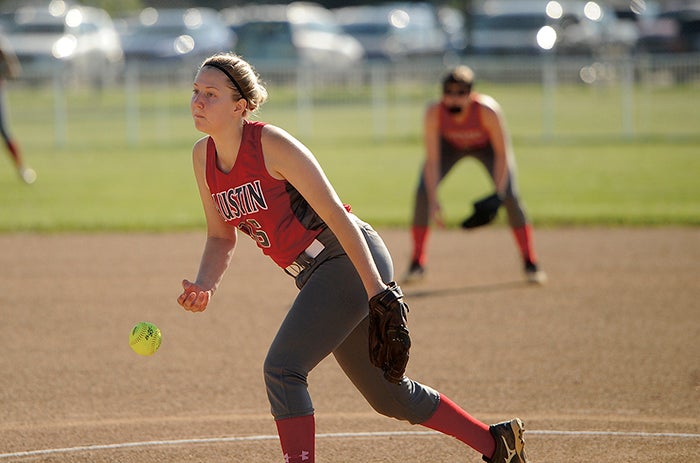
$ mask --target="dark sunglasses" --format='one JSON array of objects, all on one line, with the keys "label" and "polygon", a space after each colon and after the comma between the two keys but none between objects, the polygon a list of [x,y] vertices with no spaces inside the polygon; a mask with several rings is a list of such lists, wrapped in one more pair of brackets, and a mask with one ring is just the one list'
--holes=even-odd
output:
[{"label": "dark sunglasses", "polygon": [[445,96],[465,96],[469,94],[469,91],[464,89],[456,90],[448,90],[446,89],[442,91]]}]

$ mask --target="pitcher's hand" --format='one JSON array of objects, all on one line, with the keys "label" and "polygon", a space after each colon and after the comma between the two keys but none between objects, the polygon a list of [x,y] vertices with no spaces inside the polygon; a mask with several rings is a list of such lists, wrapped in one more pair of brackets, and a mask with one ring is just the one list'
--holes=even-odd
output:
[{"label": "pitcher's hand", "polygon": [[193,312],[201,312],[205,310],[210,300],[212,294],[210,290],[205,290],[199,286],[185,279],[182,282],[183,290],[182,294],[178,297],[177,302],[186,310]]}]

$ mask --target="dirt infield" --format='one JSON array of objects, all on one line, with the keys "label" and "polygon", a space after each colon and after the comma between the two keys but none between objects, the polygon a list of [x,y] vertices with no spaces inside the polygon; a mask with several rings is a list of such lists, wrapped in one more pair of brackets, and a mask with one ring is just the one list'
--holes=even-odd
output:
[{"label": "dirt infield", "polygon": [[[281,454],[262,381],[261,365],[268,345],[295,292],[293,282],[245,240],[211,307],[204,314],[188,314],[175,304],[181,278],[194,277],[203,243],[203,233],[178,234],[0,235],[0,352],[0,462],[282,462]],[[473,232],[439,231],[433,234],[428,280],[406,287],[414,345],[408,374],[415,379],[435,387],[484,421],[492,422],[518,415],[526,422],[529,454],[534,462],[699,462],[700,452],[700,230],[693,228],[620,229],[542,229],[535,234],[539,253],[551,280],[544,288],[523,284],[513,240],[506,229],[496,227]],[[478,462],[481,457],[455,440],[375,414],[329,358],[311,373],[310,382],[316,409],[318,462],[342,462]],[[128,331],[140,320],[154,321],[165,334],[161,350],[153,357],[139,357],[128,348]],[[393,253],[397,270],[405,269],[409,242],[406,230],[386,230],[381,232]]]}]

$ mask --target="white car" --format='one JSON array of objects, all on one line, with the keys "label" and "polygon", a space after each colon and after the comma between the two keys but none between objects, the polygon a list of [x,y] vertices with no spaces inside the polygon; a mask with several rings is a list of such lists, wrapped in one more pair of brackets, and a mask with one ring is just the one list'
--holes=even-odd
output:
[{"label": "white car", "polygon": [[123,53],[118,35],[109,14],[101,9],[89,7],[65,7],[65,3],[57,1],[47,8],[35,7],[22,7],[16,10],[12,19],[4,24],[3,31],[19,60],[22,67],[21,79],[34,82],[52,79],[56,76],[83,83],[103,84],[117,77],[123,64]]},{"label": "white car", "polygon": [[629,48],[633,46],[636,36],[629,26],[620,23],[612,9],[603,2],[571,0],[485,0],[479,7],[472,11],[472,16],[469,51],[474,54],[518,54],[531,55],[540,53],[543,48],[538,41],[538,33],[546,26],[556,33],[553,51],[559,54],[589,55],[612,46]]},{"label": "white car", "polygon": [[440,23],[438,12],[433,5],[423,2],[415,3],[393,2],[379,4],[342,7],[333,10],[344,31],[358,39],[363,46],[369,59],[394,60],[421,57],[442,57],[449,49],[448,37]]}]

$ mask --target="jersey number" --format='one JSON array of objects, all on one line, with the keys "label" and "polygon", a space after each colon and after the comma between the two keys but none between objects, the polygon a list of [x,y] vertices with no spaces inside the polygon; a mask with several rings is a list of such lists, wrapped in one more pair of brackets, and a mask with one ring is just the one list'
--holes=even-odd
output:
[{"label": "jersey number", "polygon": [[260,224],[254,219],[248,219],[244,222],[242,222],[237,226],[240,230],[248,235],[256,241],[260,247],[266,248],[270,247],[270,241],[268,236],[262,229]]}]

